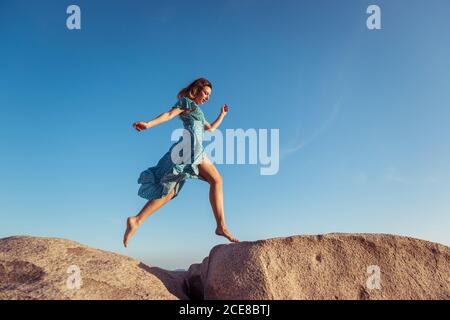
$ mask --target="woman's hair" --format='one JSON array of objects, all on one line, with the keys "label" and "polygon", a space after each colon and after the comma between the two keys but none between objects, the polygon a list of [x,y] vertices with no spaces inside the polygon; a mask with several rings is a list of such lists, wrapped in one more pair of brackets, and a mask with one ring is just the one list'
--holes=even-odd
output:
[{"label": "woman's hair", "polygon": [[211,82],[204,78],[200,78],[195,80],[190,84],[186,87],[184,88],[177,94],[177,98],[180,99],[184,97],[188,97],[189,99],[193,100],[202,89],[207,86],[211,88],[212,90],[212,87]]}]

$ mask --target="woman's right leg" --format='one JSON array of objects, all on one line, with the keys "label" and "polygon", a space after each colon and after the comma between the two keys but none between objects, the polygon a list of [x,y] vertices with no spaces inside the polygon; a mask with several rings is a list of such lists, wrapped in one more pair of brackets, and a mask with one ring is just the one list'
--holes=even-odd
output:
[{"label": "woman's right leg", "polygon": [[174,190],[162,198],[158,199],[149,200],[136,216],[128,217],[127,220],[127,227],[124,235],[123,242],[124,246],[127,248],[128,242],[135,233],[138,228],[150,215],[163,206],[171,200],[175,194],[175,187]]}]

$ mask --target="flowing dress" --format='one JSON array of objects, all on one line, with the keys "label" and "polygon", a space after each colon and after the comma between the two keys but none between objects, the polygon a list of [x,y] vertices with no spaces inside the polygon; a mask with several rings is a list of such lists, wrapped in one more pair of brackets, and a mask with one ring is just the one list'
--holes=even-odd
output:
[{"label": "flowing dress", "polygon": [[[140,173],[138,180],[140,186],[138,192],[139,196],[149,200],[162,198],[171,192],[175,187],[175,193],[173,199],[177,196],[188,178],[192,178],[206,181],[199,173],[198,165],[202,162],[206,155],[203,145],[203,139],[205,120],[203,112],[197,104],[191,99],[185,97],[180,99],[174,104],[172,108],[180,108],[186,110],[178,116],[182,121],[185,131],[183,136],[171,146],[169,150],[158,162],[155,166],[151,167]],[[188,144],[190,152],[183,154],[184,151],[178,143],[185,143],[190,141]],[[173,161],[172,152],[175,147],[178,154],[175,161]],[[182,140],[188,138],[189,140]]]}]

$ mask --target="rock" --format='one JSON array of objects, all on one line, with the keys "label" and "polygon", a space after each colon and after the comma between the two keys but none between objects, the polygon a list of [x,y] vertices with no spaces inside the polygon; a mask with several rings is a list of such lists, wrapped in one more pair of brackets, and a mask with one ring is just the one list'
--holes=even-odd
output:
[{"label": "rock", "polygon": [[[131,258],[91,248],[72,241],[54,238],[20,237],[12,237],[0,239],[0,299],[103,299],[156,299],[160,300],[188,299],[184,292],[184,273],[171,272],[155,267],[151,267]],[[76,288],[77,282],[77,274],[68,273],[69,266],[78,266],[81,280],[79,289]],[[72,269],[77,272],[77,268]]]},{"label": "rock", "polygon": [[[301,299],[450,299],[450,248],[439,244],[406,237],[380,234],[328,234],[315,236],[295,236],[215,246],[201,263],[192,264],[188,270],[175,272],[149,266],[128,257],[91,248],[72,241],[54,238],[16,237],[0,239],[0,299],[184,299],[205,300],[228,299],[232,300]],[[67,273],[70,266],[78,266],[81,277],[80,288],[76,289],[77,282],[74,274]]]},{"label": "rock", "polygon": [[202,263],[192,264],[189,268],[185,276],[185,285],[187,297],[188,295],[191,300],[204,300],[204,288],[203,284],[206,280],[201,276],[205,274],[208,267],[208,257],[205,257]]},{"label": "rock", "polygon": [[[450,248],[434,243],[406,237],[376,234],[330,234],[322,236],[296,236],[215,246],[210,252],[209,259],[200,266],[195,266],[194,276],[201,270],[201,275],[204,299],[242,299],[246,300],[265,299],[421,299],[450,299]],[[377,270],[380,276],[377,283]]]}]

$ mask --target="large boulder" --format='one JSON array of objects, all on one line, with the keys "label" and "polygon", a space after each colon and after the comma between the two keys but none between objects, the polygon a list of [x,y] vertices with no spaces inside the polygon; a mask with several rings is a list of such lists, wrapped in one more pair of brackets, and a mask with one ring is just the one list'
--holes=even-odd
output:
[{"label": "large boulder", "polygon": [[0,299],[145,299],[188,299],[184,292],[184,282],[183,273],[170,272],[156,267],[151,267],[131,258],[108,252],[91,248],[73,241],[55,238],[20,237],[0,238]]},{"label": "large boulder", "polygon": [[187,277],[190,290],[205,299],[397,299],[450,299],[450,248],[439,244],[406,237],[377,234],[329,234],[321,236],[298,236],[215,246],[202,264],[194,265],[189,270]]},{"label": "large boulder", "polygon": [[263,299],[450,299],[450,248],[439,244],[406,237],[376,234],[328,234],[316,236],[296,236],[215,246],[201,263],[192,264],[187,272],[175,272],[149,266],[128,257],[91,248],[72,241],[54,238],[14,237],[0,239],[0,299],[195,299],[199,300],[236,299],[252,300]]}]

